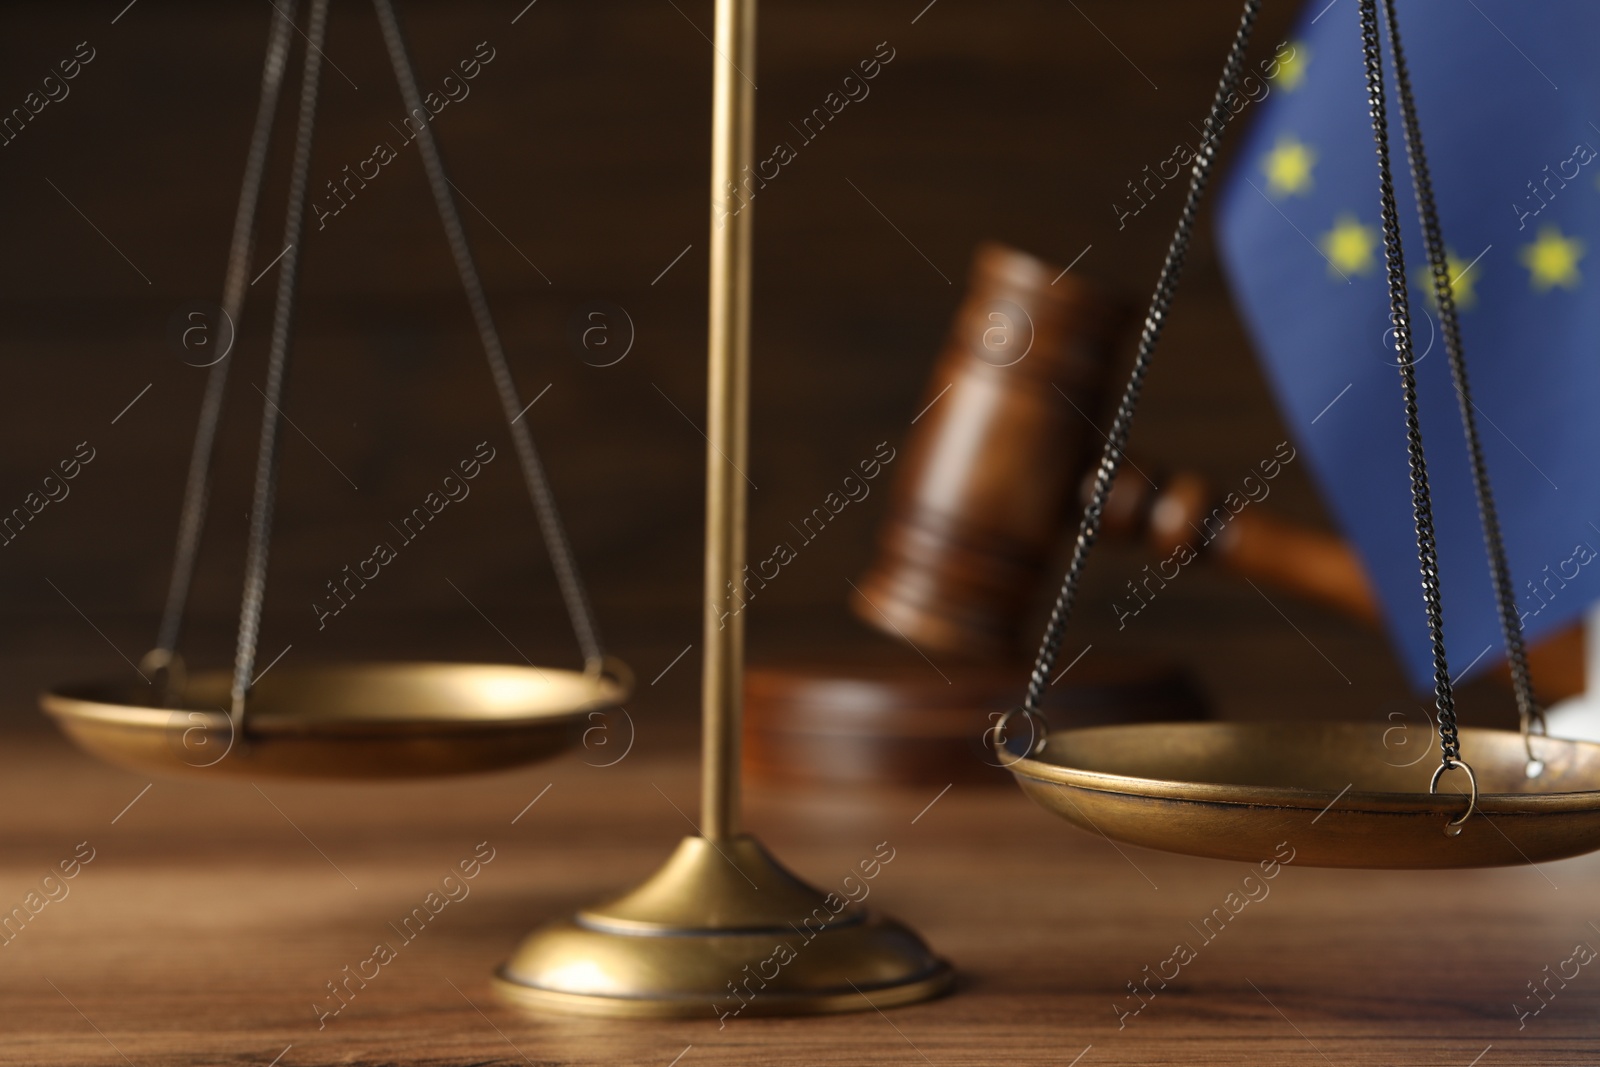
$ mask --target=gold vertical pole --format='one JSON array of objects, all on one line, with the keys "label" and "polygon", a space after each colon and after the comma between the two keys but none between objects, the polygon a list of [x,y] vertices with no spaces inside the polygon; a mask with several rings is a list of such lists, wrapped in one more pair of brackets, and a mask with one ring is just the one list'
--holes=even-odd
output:
[{"label": "gold vertical pole", "polygon": [[756,0],[715,0],[708,355],[708,431],[702,699],[703,730],[702,835],[714,841],[727,841],[738,834],[744,628],[742,574],[745,564],[745,544],[752,208],[739,183],[751,165],[753,140]]},{"label": "gold vertical pole", "polygon": [[[640,886],[531,933],[497,975],[496,987],[504,998],[519,1005],[598,1015],[718,1018],[720,1025],[746,1014],[802,1014],[879,1009],[935,997],[951,987],[951,971],[909,928],[857,905],[841,906],[837,894],[808,886],[739,828],[748,399],[751,223],[750,192],[741,185],[752,159],[756,0],[716,0],[708,367],[708,424],[704,615],[702,816],[699,835],[684,838],[664,864]],[[820,922],[805,949],[771,977],[761,972],[759,995],[740,984],[772,958],[775,946]]]}]

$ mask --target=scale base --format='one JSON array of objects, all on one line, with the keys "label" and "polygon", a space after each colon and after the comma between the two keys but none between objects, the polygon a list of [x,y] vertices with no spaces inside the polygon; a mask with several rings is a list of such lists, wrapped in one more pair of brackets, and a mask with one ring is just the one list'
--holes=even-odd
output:
[{"label": "scale base", "polygon": [[838,894],[810,887],[784,868],[751,836],[716,842],[697,836],[685,838],[662,868],[630,893],[533,932],[495,976],[496,992],[515,1005],[602,1016],[718,1018],[722,1023],[747,1016],[824,1014],[904,1005],[938,996],[951,988],[954,973],[909,928],[849,902],[843,891],[870,892],[871,880],[857,870]]}]

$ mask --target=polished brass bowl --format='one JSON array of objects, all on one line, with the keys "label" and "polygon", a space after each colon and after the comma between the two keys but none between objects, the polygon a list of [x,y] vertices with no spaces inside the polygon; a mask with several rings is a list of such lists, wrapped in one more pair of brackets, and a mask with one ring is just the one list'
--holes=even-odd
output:
[{"label": "polished brass bowl", "polygon": [[1040,805],[1093,833],[1141,846],[1198,856],[1250,862],[1270,859],[1283,842],[1294,851],[1295,865],[1370,868],[1451,868],[1529,864],[1570,857],[1600,848],[1600,744],[1536,737],[1531,742],[1545,769],[1529,779],[1522,735],[1505,730],[1461,729],[1461,754],[1475,771],[1480,791],[1476,809],[1453,837],[1444,829],[1467,810],[1465,774],[1445,774],[1438,795],[1429,795],[1429,781],[1438,765],[1437,746],[1428,729],[1377,724],[1175,723],[1097,727],[1053,732],[1032,756],[1003,755],[1024,791]]},{"label": "polished brass bowl", "polygon": [[408,778],[477,772],[514,767],[548,758],[580,740],[591,713],[615,706],[627,696],[627,681],[615,676],[527,666],[443,663],[372,663],[274,669],[252,690],[241,736],[235,736],[228,717],[230,674],[219,670],[190,677],[177,707],[154,706],[154,689],[143,684],[93,683],[61,687],[41,695],[41,706],[76,744],[97,757],[127,768],[164,775],[346,779]]}]

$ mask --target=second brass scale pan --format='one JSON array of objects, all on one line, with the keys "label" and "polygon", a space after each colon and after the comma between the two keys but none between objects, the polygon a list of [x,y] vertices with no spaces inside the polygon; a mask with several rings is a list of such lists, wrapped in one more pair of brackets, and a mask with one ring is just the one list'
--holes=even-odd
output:
[{"label": "second brass scale pan", "polygon": [[[370,779],[463,773],[511,767],[549,757],[580,740],[592,713],[617,706],[631,688],[628,670],[604,653],[588,598],[524,416],[529,412],[516,390],[430,126],[422,123],[415,138],[562,596],[585,661],[586,670],[464,663],[362,663],[307,667],[257,663],[277,483],[278,427],[291,345],[296,285],[328,0],[311,0],[276,306],[273,317],[236,654],[232,671],[202,672],[186,680],[178,645],[203,530],[215,443],[236,330],[248,285],[259,195],[294,27],[295,0],[274,5],[256,118],[242,184],[217,327],[229,340],[212,360],[190,465],[171,583],[156,647],[143,659],[143,683],[89,683],[60,687],[41,696],[42,707],[74,742],[109,762],[151,773]],[[376,0],[380,27],[408,114],[423,111],[415,74],[390,0]]]}]

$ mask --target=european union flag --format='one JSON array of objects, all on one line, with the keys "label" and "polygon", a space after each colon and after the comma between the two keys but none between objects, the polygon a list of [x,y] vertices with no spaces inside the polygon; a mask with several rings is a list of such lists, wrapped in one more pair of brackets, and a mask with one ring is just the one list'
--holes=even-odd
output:
[{"label": "european union flag", "polygon": [[[1448,253],[1475,405],[1524,628],[1532,641],[1578,616],[1600,593],[1600,154],[1600,66],[1592,55],[1600,34],[1600,5],[1589,0],[1398,1],[1397,12]],[[1431,665],[1412,522],[1401,394],[1388,324],[1376,159],[1364,86],[1358,8],[1354,0],[1312,0],[1289,43],[1219,201],[1219,245],[1232,288],[1285,415],[1338,521],[1362,553],[1381,599],[1392,638],[1419,690],[1431,687]],[[1422,424],[1435,511],[1446,636],[1452,671],[1479,670],[1501,659],[1502,644],[1457,404],[1435,312],[1385,42],[1392,154],[1407,257]]]}]

